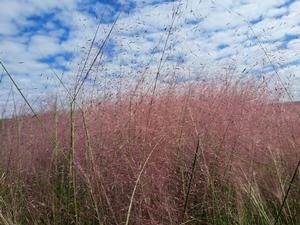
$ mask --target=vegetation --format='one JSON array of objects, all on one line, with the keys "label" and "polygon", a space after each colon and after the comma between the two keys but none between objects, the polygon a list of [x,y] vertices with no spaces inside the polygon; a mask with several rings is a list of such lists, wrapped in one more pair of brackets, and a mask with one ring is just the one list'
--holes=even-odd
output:
[{"label": "vegetation", "polygon": [[[298,143],[300,138],[298,104],[284,104],[272,103],[272,97],[260,86],[254,82],[223,82],[217,81],[180,85],[174,84],[158,90],[154,96],[135,89],[121,94],[111,95],[89,105],[71,105],[70,113],[57,107],[56,100],[48,110],[36,115],[38,118],[26,115],[1,121],[0,164],[0,222],[5,225],[20,224],[214,224],[274,224],[278,216],[278,224],[299,224],[300,196],[300,182],[298,173],[290,182],[300,156]],[[289,187],[290,189],[279,216],[279,210]]]},{"label": "vegetation", "polygon": [[[66,87],[59,76],[53,73],[68,94],[62,97],[60,92],[56,97],[50,99],[47,105],[37,113],[1,61],[0,65],[32,113],[15,114],[10,118],[0,120],[0,224],[9,225],[75,225],[156,224],[259,225],[300,225],[300,197],[299,152],[300,133],[299,107],[297,103],[284,104],[277,101],[277,96],[269,91],[265,81],[253,80],[229,79],[228,74],[220,79],[205,81],[193,80],[181,82],[171,75],[168,84],[159,82],[161,70],[176,16],[178,16],[178,9],[174,8],[171,25],[166,30],[163,48],[154,80],[142,75],[127,84],[126,92],[120,88],[106,89],[102,95],[90,102],[81,103],[82,89],[96,65],[100,63],[104,48],[118,19],[113,24],[106,37],[93,54],[98,28],[80,68],[72,91]],[[282,89],[291,99],[274,66],[274,71],[278,78]],[[270,58],[263,48],[270,65]],[[64,97],[68,100],[57,103]]]}]

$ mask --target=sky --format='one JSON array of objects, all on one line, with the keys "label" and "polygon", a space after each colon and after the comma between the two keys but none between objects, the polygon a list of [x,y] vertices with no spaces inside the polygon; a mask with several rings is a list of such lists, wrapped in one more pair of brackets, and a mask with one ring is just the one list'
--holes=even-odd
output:
[{"label": "sky", "polygon": [[[109,32],[114,22],[116,23],[93,70],[89,76],[83,90],[93,86],[97,90],[95,94],[108,87],[113,88],[122,80],[127,84],[134,82],[146,70],[148,81],[154,78],[159,66],[161,71],[159,79],[159,83],[169,83],[170,74],[176,74],[177,83],[198,79],[204,80],[220,75],[231,73],[240,78],[248,77],[256,79],[263,79],[271,83],[284,83],[295,100],[300,100],[300,74],[299,70],[300,60],[300,0],[294,0],[137,0],[0,0],[0,59],[6,67],[31,103],[38,105],[39,100],[65,90],[57,76],[63,81],[65,87],[70,88],[80,73],[98,26],[98,31],[90,55],[95,56]],[[14,104],[22,103],[22,100],[6,74],[0,67],[0,112]],[[92,63],[92,57],[86,64]]]}]

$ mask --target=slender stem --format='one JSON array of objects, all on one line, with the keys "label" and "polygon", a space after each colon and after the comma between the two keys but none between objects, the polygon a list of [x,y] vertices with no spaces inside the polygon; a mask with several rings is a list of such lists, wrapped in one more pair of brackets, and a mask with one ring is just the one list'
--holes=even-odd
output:
[{"label": "slender stem", "polygon": [[120,12],[117,16],[117,17],[111,27],[111,28],[105,38],[97,53],[88,69],[84,77],[76,90],[74,95],[73,100],[74,101],[79,93],[81,88],[88,77],[92,69],[98,58],[101,53],[103,53],[103,50],[105,46],[108,41],[111,34],[114,29],[115,26],[119,18],[120,14]]},{"label": "slender stem", "polygon": [[185,199],[184,205],[182,218],[184,219],[188,203],[188,200],[190,192],[193,179],[195,171],[196,164],[199,150],[200,150],[200,138],[198,137],[196,150],[195,151],[193,160],[192,164],[191,173],[188,184],[187,193]]},{"label": "slender stem", "polygon": [[157,144],[156,144],[148,155],[148,156],[145,161],[140,171],[136,180],[134,188],[132,192],[131,198],[130,199],[130,203],[128,209],[126,221],[125,225],[129,225],[129,223],[132,207],[133,206],[133,202],[137,188],[139,182],[144,171],[146,166],[154,151],[158,145],[159,143],[163,138],[163,136]]},{"label": "slender stem", "polygon": [[71,149],[70,156],[70,162],[69,160],[70,166],[70,173],[71,181],[70,179],[71,184],[70,187],[72,188],[73,194],[73,199],[75,218],[75,223],[78,224],[78,217],[77,200],[76,183],[76,179],[75,160],[75,116],[74,118],[75,112],[75,101],[72,100],[70,104],[70,151]]},{"label": "slender stem", "polygon": [[279,221],[279,219],[281,215],[282,211],[288,196],[291,189],[292,185],[293,184],[297,174],[298,170],[300,166],[300,160],[299,160],[297,165],[295,169],[292,177],[287,190],[284,197],[283,201],[280,207],[280,209],[277,215],[276,219],[274,223],[274,225],[278,225],[277,224]]}]

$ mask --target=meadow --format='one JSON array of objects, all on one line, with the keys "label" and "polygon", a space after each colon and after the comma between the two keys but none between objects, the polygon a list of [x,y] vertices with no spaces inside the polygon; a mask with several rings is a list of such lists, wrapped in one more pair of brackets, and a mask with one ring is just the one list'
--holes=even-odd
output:
[{"label": "meadow", "polygon": [[164,224],[269,225],[278,224],[295,225],[300,224],[300,182],[298,170],[300,132],[299,107],[297,103],[279,103],[263,84],[253,81],[232,80],[227,81],[193,82],[180,85],[176,83],[151,91],[143,91],[139,83],[133,88],[121,93],[110,93],[90,103],[80,104],[73,98],[65,108],[59,107],[56,98],[51,98],[46,108],[35,114],[28,113],[0,120],[0,223],[6,225],[30,225],[45,224],[50,225],[77,224]]}]

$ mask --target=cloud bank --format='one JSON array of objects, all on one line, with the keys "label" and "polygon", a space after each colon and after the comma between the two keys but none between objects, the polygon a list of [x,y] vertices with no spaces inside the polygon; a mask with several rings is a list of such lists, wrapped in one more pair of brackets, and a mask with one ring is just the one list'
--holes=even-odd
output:
[{"label": "cloud bank", "polygon": [[[281,81],[289,85],[292,94],[296,100],[300,98],[300,75],[299,70],[300,38],[300,2],[295,0],[262,1],[254,0],[190,0],[180,1],[146,0],[142,1],[128,0],[108,1],[84,0],[2,0],[0,11],[0,58],[28,98],[33,102],[38,102],[38,98],[64,90],[54,74],[55,73],[61,77],[66,86],[71,86],[82,65],[82,61],[87,53],[98,25],[99,29],[91,56],[95,55],[119,12],[119,18],[102,56],[90,78],[98,77],[94,85],[99,90],[103,87],[103,83],[107,78],[114,79],[121,78],[133,80],[148,67],[147,75],[149,79],[154,78],[164,47],[165,53],[161,69],[160,82],[167,82],[168,74],[176,72],[179,83],[191,79],[207,79],[225,71],[232,70],[239,77],[253,77],[259,79],[263,78],[271,83],[279,82],[274,70],[278,71]],[[0,109],[5,108],[7,104],[13,104],[13,96],[16,102],[21,102],[4,72],[0,69]],[[170,35],[167,34],[171,27]]]}]

